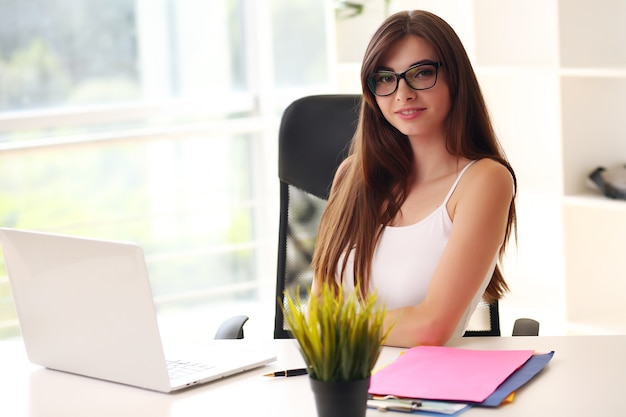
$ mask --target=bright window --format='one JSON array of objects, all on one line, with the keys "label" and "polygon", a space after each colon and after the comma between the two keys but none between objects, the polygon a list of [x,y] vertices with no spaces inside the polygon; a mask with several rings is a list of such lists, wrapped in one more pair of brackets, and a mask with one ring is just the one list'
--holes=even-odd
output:
[{"label": "bright window", "polygon": [[[313,0],[232,0],[210,1],[178,0],[0,0],[0,226],[4,226],[137,242],[144,246],[158,311],[187,309],[210,303],[267,302],[268,311],[273,311],[277,222],[276,130],[281,110],[296,97],[329,90],[327,41],[328,12],[326,3]],[[0,265],[0,337],[17,333],[15,311],[2,258]]]}]

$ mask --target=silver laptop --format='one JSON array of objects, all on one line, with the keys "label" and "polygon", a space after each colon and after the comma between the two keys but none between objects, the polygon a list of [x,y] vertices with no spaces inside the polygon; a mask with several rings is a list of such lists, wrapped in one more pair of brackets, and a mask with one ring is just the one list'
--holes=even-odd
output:
[{"label": "silver laptop", "polygon": [[219,341],[209,344],[196,344],[185,358],[180,345],[175,348],[176,357],[166,359],[166,350],[162,342],[143,252],[140,246],[133,243],[100,240],[5,228],[0,228],[0,240],[25,346],[30,361],[48,368],[163,392],[169,392],[210,381],[258,367],[276,360],[276,356],[271,352],[230,344],[223,346]]}]

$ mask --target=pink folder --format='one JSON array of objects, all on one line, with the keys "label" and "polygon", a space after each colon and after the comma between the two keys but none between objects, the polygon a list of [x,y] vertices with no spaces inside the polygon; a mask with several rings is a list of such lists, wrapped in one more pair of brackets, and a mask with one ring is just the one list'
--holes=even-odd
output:
[{"label": "pink folder", "polygon": [[393,362],[372,375],[369,393],[376,395],[394,395],[400,397],[468,402],[483,402],[507,378],[530,358],[534,352],[530,350],[477,350],[432,346],[418,346],[408,350]]}]

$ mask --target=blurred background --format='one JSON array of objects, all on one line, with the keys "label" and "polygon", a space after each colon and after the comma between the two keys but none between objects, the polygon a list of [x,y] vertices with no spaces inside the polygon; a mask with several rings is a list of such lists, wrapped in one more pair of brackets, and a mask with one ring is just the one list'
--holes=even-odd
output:
[{"label": "blurred background", "polygon": [[[489,106],[498,135],[518,175],[518,243],[508,253],[504,267],[512,291],[501,303],[501,325],[506,336],[516,317],[533,317],[541,322],[541,335],[626,332],[626,274],[620,265],[624,244],[617,241],[626,231],[626,204],[596,195],[585,184],[586,175],[597,166],[626,162],[626,123],[620,113],[626,88],[626,31],[620,23],[626,18],[626,3],[611,1],[506,0],[365,0],[361,1],[301,0],[0,0],[0,226],[138,242],[144,248],[161,326],[165,333],[212,333],[221,321],[234,314],[250,315],[245,337],[272,338],[278,222],[277,132],[283,109],[293,100],[311,94],[360,93],[359,64],[370,36],[388,14],[404,9],[427,9],[446,19],[459,34],[471,58]],[[0,338],[19,336],[19,327],[4,264],[0,259]]]}]

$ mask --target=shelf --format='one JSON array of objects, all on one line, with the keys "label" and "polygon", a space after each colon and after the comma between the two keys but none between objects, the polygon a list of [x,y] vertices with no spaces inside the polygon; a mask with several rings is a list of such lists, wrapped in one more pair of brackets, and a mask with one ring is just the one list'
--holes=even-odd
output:
[{"label": "shelf", "polygon": [[585,194],[587,177],[598,166],[611,167],[626,162],[626,119],[624,111],[624,101],[626,97],[626,78],[603,78],[567,77],[561,79],[561,124],[564,189],[566,195]]},{"label": "shelf", "polygon": [[598,324],[611,324],[610,318],[619,317],[621,321],[626,320],[626,307],[623,301],[623,295],[626,291],[626,268],[624,268],[624,247],[623,238],[626,234],[626,204],[622,201],[611,200],[603,197],[577,196],[567,198],[563,208],[566,297],[567,319],[572,322],[583,322],[592,321]]},{"label": "shelf", "polygon": [[564,67],[560,69],[560,75],[563,77],[597,78],[615,78],[619,79],[621,78],[626,79],[626,65],[614,65],[616,66],[593,67]]},{"label": "shelf", "polygon": [[612,66],[616,63],[626,63],[626,49],[623,41],[626,37],[626,26],[624,22],[626,18],[626,2],[613,0],[569,0],[558,2],[558,21],[560,45],[560,62],[562,67],[587,67],[591,64],[596,67]]},{"label": "shelf", "polygon": [[554,23],[557,19],[557,11],[555,7],[547,7],[545,0],[527,0],[514,2],[497,0],[483,0],[474,3],[474,7],[476,50],[476,64],[480,66],[519,66],[523,67],[532,66],[555,66],[558,62],[558,36],[557,27]]},{"label": "shelf", "polygon": [[559,75],[557,66],[533,65],[529,64],[525,66],[513,65],[500,65],[496,66],[474,65],[474,70],[477,75],[500,75],[518,77],[524,77],[525,84],[528,84],[528,76],[545,78],[549,77],[553,78]]},{"label": "shelf", "polygon": [[583,193],[572,195],[568,195],[564,197],[563,201],[565,205],[602,209],[615,210],[624,210],[626,213],[626,201],[622,200],[612,199],[591,191],[588,193]]}]

